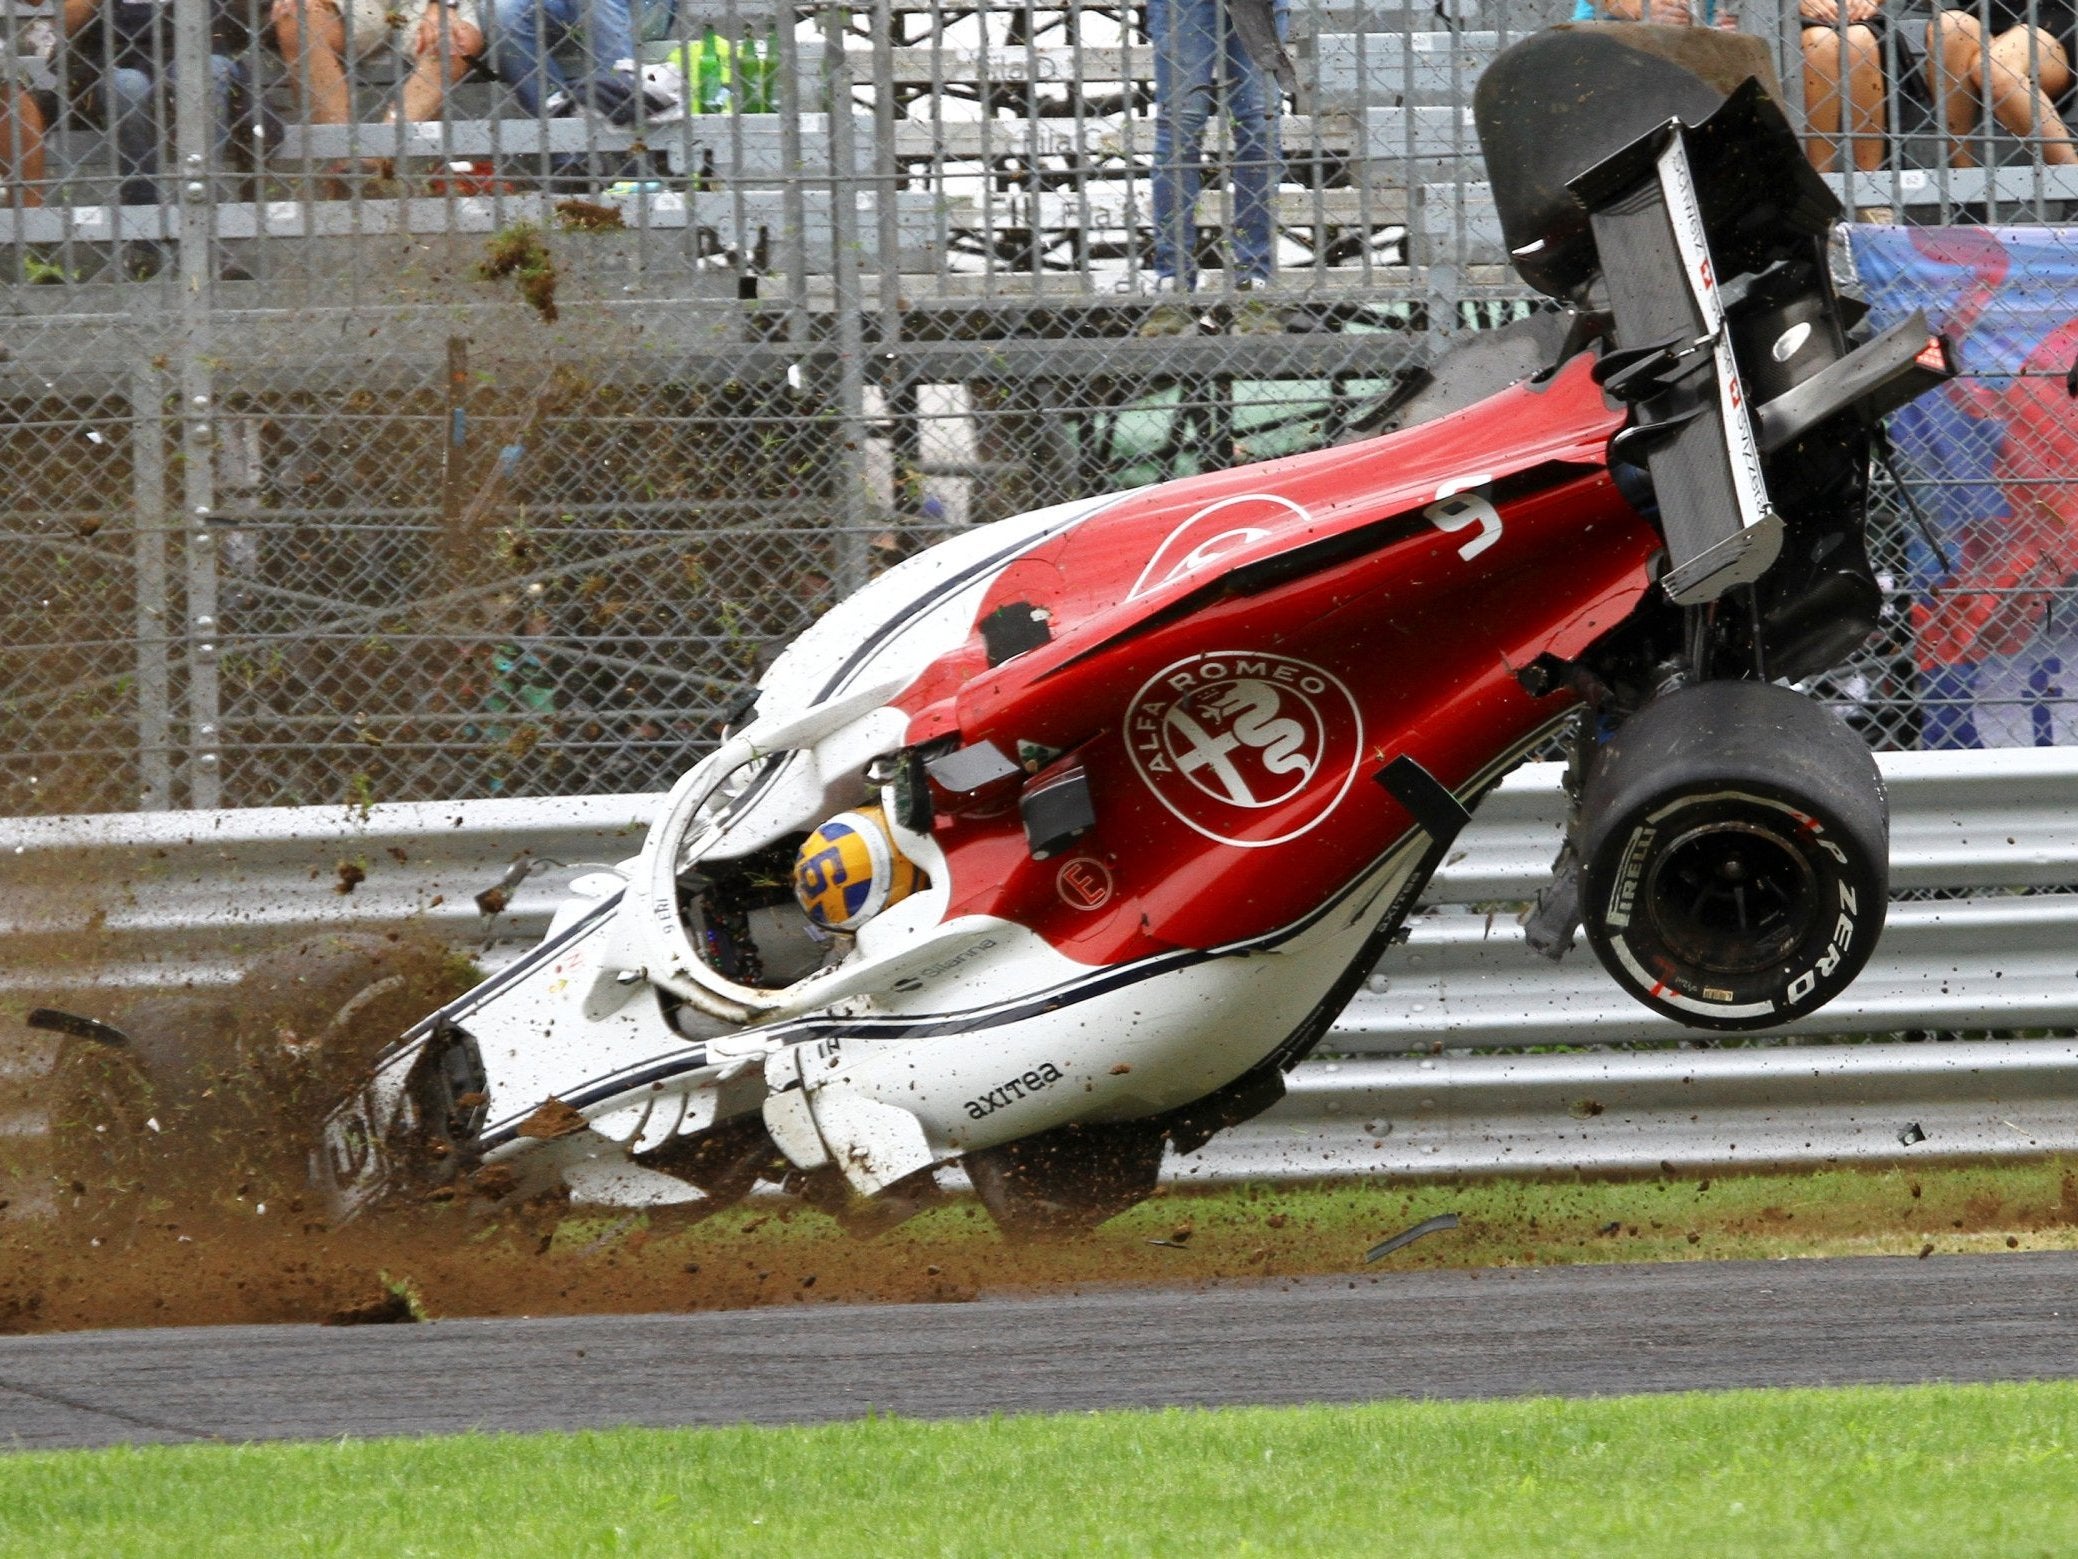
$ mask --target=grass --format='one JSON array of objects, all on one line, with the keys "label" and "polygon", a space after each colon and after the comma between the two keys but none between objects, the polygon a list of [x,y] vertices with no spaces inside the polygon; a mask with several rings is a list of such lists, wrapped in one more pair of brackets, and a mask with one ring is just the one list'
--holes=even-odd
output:
[{"label": "grass", "polygon": [[882,1418],[814,1428],[657,1431],[17,1454],[0,1463],[0,1549],[12,1554],[713,1554],[1286,1553],[1723,1555],[2069,1553],[2078,1548],[2078,1384],[2033,1385],[1846,1389],[1454,1404],[1397,1402],[1358,1407],[1116,1413],[938,1423]]}]

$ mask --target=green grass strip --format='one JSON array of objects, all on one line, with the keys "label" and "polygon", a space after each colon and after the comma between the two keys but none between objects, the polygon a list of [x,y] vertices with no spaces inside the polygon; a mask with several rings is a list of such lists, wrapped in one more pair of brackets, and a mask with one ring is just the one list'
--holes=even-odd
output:
[{"label": "green grass strip", "polygon": [[[329,1554],[1161,1554],[1766,1555],[2063,1554],[2078,1551],[2078,1384],[1727,1392],[1655,1397],[1098,1414],[935,1423],[882,1418],[814,1428],[618,1432],[25,1454],[0,1458],[0,1551],[40,1555]],[[1419,1347],[1420,1316],[1384,1317]]]}]

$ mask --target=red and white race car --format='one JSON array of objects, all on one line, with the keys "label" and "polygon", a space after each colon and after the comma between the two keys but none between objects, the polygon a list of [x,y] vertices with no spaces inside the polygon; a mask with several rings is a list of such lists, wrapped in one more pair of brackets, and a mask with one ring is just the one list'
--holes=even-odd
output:
[{"label": "red and white race car", "polygon": [[1484,397],[1375,440],[1055,507],[972,530],[899,565],[829,612],[773,664],[744,723],[676,786],[636,859],[582,880],[533,954],[417,1024],[329,1116],[311,1165],[337,1216],[450,1181],[520,1194],[561,1184],[582,1200],[724,1206],[768,1178],[835,1209],[872,1197],[891,1218],[955,1163],[1006,1227],[1087,1225],[1147,1194],[1160,1161],[1267,1107],[1370,969],[1478,799],[1526,754],[1570,731],[1576,808],[1565,855],[1531,922],[1533,942],[1562,949],[1578,923],[1614,979],[1656,1010],[1706,1030],[1763,1027],[1812,1010],[1843,990],[1871,953],[1886,912],[1886,814],[1874,763],[1853,735],[1786,683],[1834,666],[1869,633],[1880,603],[1861,537],[1874,419],[1947,374],[1943,346],[1914,323],[1856,346],[1827,265],[1832,202],[1767,93],[1734,52],[1714,85],[1606,28],[1538,35],[1502,55],[1481,82],[1478,115],[1502,219],[1522,273],[1563,307],[1439,367],[1428,405]]}]

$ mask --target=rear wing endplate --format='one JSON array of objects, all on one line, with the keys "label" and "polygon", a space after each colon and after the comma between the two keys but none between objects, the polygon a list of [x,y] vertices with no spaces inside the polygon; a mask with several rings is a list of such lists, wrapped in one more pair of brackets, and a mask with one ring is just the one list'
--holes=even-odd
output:
[{"label": "rear wing endplate", "polygon": [[1770,500],[1753,422],[1736,362],[1687,151],[1686,132],[1677,120],[1590,170],[1570,186],[1588,209],[1621,350],[1604,359],[1602,379],[1614,390],[1622,379],[1640,407],[1636,422],[1618,438],[1618,456],[1642,460],[1651,474],[1670,555],[1662,584],[1671,599],[1683,605],[1709,602],[1765,573],[1780,553],[1784,525]]}]

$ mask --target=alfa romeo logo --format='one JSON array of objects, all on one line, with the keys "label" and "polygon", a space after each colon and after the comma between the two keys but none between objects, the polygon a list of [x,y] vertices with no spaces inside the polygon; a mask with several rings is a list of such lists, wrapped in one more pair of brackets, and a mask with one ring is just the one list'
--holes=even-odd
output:
[{"label": "alfa romeo logo", "polygon": [[1189,827],[1215,840],[1248,848],[1281,843],[1311,830],[1331,813],[1353,781],[1362,744],[1361,712],[1344,684],[1329,672],[1305,662],[1278,655],[1233,651],[1199,655],[1173,664],[1148,681],[1134,698],[1127,724],[1127,745],[1137,771],[1159,801]]}]

